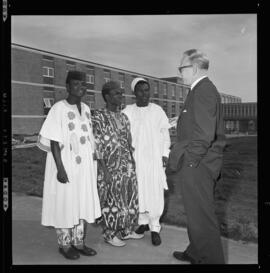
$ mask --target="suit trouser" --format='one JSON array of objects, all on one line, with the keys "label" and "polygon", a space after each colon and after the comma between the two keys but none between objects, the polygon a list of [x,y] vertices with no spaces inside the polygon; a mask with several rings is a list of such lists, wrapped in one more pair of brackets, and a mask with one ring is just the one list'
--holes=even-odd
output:
[{"label": "suit trouser", "polygon": [[80,223],[72,228],[56,228],[56,232],[57,236],[58,244],[59,247],[68,247],[72,245],[77,246],[83,245],[86,233],[86,225],[85,221],[81,219],[79,222]]},{"label": "suit trouser", "polygon": [[225,263],[222,245],[221,241],[219,225],[215,214],[214,199],[214,184],[215,182],[212,177],[209,170],[201,163],[196,168],[184,165],[179,173],[180,183],[180,187],[187,218],[187,230],[190,243],[186,250],[188,255],[194,259],[196,263],[209,264],[223,264]]}]

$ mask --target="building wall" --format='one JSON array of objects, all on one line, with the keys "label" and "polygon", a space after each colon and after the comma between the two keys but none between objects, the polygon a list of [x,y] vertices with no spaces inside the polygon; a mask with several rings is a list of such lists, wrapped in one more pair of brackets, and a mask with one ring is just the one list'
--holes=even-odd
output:
[{"label": "building wall", "polygon": [[42,77],[40,72],[42,71],[41,62],[42,59],[41,54],[34,53],[25,51],[23,52],[19,49],[15,48],[13,49],[12,47],[12,52],[11,59],[12,63],[11,68],[11,72],[12,80],[28,82],[35,83],[41,83],[42,81]]},{"label": "building wall", "polygon": [[11,102],[12,118],[12,133],[17,134],[26,134],[29,132],[36,132],[40,127],[43,121],[43,98],[42,77],[40,72],[42,71],[41,64],[41,56],[42,55],[28,52],[22,54],[21,50],[13,49],[11,58],[12,62],[11,68],[12,86]]},{"label": "building wall", "polygon": [[[12,133],[17,134],[33,134],[38,133],[51,105],[56,102],[67,97],[65,85],[65,81],[68,70],[75,69],[89,73],[89,69],[93,69],[94,79],[94,84],[88,83],[86,96],[82,100],[93,108],[103,108],[105,104],[101,94],[102,87],[105,82],[104,76],[106,71],[110,71],[110,79],[117,81],[121,78],[124,82],[123,90],[125,95],[125,104],[130,104],[135,102],[134,95],[130,87],[133,79],[138,76],[143,77],[149,82],[150,86],[151,101],[161,106],[165,111],[168,117],[178,116],[180,112],[189,90],[189,86],[183,84],[181,79],[178,77],[165,78],[161,79],[146,75],[107,66],[56,54],[13,44],[12,47]],[[232,96],[221,93],[222,98],[229,102]],[[156,81],[158,86],[158,93],[155,95],[154,88]],[[168,93],[164,94],[164,86],[166,87]],[[172,96],[172,89],[175,89],[175,96]],[[234,97],[239,100],[240,98]]]}]

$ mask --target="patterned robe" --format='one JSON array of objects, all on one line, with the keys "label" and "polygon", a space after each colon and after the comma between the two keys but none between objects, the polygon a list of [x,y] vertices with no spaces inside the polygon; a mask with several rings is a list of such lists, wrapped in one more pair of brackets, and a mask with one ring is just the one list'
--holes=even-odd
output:
[{"label": "patterned robe", "polygon": [[129,121],[126,115],[119,113],[120,121],[122,128],[118,128],[112,112],[105,109],[94,111],[92,116],[93,130],[96,142],[97,156],[104,160],[106,166],[112,178],[112,181],[105,181],[104,173],[102,167],[98,164],[98,177],[97,182],[102,212],[102,218],[101,223],[103,227],[104,234],[104,238],[110,240],[115,236],[122,237],[133,231],[138,221],[138,190],[135,169],[135,163],[132,154],[130,127]]}]

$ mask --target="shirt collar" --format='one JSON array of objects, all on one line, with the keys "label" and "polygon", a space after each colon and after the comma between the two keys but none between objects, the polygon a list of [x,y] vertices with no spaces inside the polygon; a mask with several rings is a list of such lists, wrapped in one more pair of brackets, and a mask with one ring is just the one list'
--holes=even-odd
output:
[{"label": "shirt collar", "polygon": [[202,80],[202,79],[208,77],[206,76],[207,75],[203,76],[194,81],[191,85],[191,90],[196,86],[198,82]]}]

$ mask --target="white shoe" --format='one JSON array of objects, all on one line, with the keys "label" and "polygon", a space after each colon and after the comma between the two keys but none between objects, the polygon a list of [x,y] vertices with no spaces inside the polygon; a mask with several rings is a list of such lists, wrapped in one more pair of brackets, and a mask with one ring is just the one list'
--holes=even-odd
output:
[{"label": "white shoe", "polygon": [[109,240],[106,240],[104,241],[112,245],[117,247],[121,247],[126,245],[127,244],[118,238],[119,237],[114,236],[113,239]]},{"label": "white shoe", "polygon": [[140,239],[144,237],[144,234],[137,234],[137,233],[133,231],[133,232],[124,237],[123,236],[123,240],[132,239]]}]

